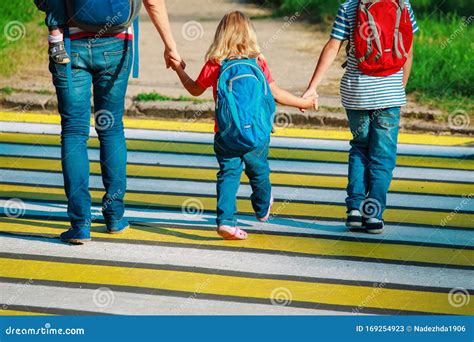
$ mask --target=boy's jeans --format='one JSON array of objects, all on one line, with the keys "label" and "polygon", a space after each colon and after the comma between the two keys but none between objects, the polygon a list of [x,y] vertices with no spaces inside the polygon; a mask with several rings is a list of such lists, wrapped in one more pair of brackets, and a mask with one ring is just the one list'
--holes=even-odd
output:
[{"label": "boy's jeans", "polygon": [[62,162],[65,190],[68,201],[68,214],[74,228],[89,227],[91,222],[91,197],[89,191],[89,164],[87,142],[89,137],[91,113],[91,87],[93,87],[93,95],[96,123],[96,129],[100,143],[100,159],[103,183],[106,191],[103,201],[103,214],[107,222],[113,223],[122,219],[124,212],[124,198],[126,187],[126,148],[122,118],[124,111],[124,101],[127,88],[131,62],[131,41],[110,37],[85,38],[72,41],[71,55],[72,71],[72,89],[68,89],[68,82],[66,74],[66,65],[50,62],[49,66],[56,89],[62,129],[61,137],[62,151]]},{"label": "boy's jeans", "polygon": [[39,9],[46,12],[46,16],[45,23],[47,27],[52,28],[65,26],[68,22],[68,18],[66,13],[65,2],[64,0],[33,0],[38,8]]},{"label": "boy's jeans", "polygon": [[237,223],[235,216],[237,212],[236,198],[242,174],[244,163],[245,165],[245,172],[249,179],[252,190],[251,200],[254,211],[258,217],[265,217],[269,209],[271,195],[270,170],[268,161],[269,141],[245,154],[233,152],[228,150],[219,143],[219,133],[216,133],[214,147],[220,170],[217,175],[217,219],[216,221],[218,226],[226,225],[234,227]]},{"label": "boy's jeans", "polygon": [[365,217],[370,217],[381,219],[386,206],[386,199],[396,161],[397,144],[400,118],[400,107],[375,110],[346,110],[348,116],[350,128],[353,135],[349,157],[349,180],[347,190],[348,195],[346,203],[348,211],[355,209],[360,210]]}]

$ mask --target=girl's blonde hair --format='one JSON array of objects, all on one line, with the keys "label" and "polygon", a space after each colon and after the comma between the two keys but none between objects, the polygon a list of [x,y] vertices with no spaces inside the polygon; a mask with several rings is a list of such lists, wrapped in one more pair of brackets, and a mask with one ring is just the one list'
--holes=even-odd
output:
[{"label": "girl's blonde hair", "polygon": [[251,58],[256,58],[261,55],[261,51],[257,41],[257,38],[255,30],[249,18],[243,13],[239,11],[234,11],[225,15],[220,22],[217,28],[214,39],[206,54],[206,61],[212,61],[219,64],[226,58],[236,55],[242,55]]}]

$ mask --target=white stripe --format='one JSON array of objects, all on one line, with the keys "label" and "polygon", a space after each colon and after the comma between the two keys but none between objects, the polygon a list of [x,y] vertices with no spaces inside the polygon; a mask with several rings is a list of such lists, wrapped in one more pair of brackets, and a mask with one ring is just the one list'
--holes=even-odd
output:
[{"label": "white stripe", "polygon": [[[466,236],[466,231],[454,230],[434,230],[431,226],[424,228],[418,226],[416,230],[411,226],[401,224],[387,224],[383,235],[379,236],[368,235],[363,232],[351,232],[351,236],[355,238],[362,238],[377,241],[381,239],[388,241],[397,241],[450,244],[465,246],[474,246],[474,237]],[[256,220],[253,215],[245,215],[239,214],[237,218],[241,225],[250,230],[265,232],[277,232],[307,234],[314,234],[332,237],[347,233],[344,223],[321,219],[315,220],[292,219],[291,224],[287,218],[281,218],[275,215],[269,222],[263,223]],[[205,212],[200,215],[183,215],[179,209],[173,211],[160,209],[134,208],[128,208],[124,214],[131,222],[142,223],[167,223],[177,227],[184,227],[190,225],[197,225],[202,228],[215,228],[215,214]],[[34,217],[44,220],[59,219],[68,222],[67,211],[67,204],[40,202],[32,202],[24,201],[25,210],[23,218]],[[94,205],[90,211],[101,219],[101,207]],[[0,208],[5,207],[7,200],[0,200]]]},{"label": "white stripe", "polygon": [[[217,162],[215,156],[188,155],[169,153],[135,152],[128,152],[127,158],[129,163],[133,163],[149,165],[196,167],[201,168],[218,168]],[[470,171],[450,169],[452,170],[410,167],[404,167],[400,166],[395,169],[393,177],[405,179],[446,181],[457,182],[460,180],[470,183],[474,183],[474,172]],[[323,162],[311,162],[291,161],[291,163],[285,160],[269,160],[270,166],[272,171],[289,172],[307,174],[318,174],[340,176],[347,176],[347,170],[348,168],[346,164]],[[52,158],[59,159],[61,155],[61,147],[6,144],[0,144],[0,155],[22,157],[31,157]],[[88,151],[90,161],[100,161],[99,150],[94,149]]]},{"label": "white stripe", "polygon": [[[90,311],[95,313],[125,315],[347,315],[348,313],[342,312],[306,309],[280,305],[253,304],[213,300],[205,300],[198,294],[191,294],[187,297],[179,297],[151,295],[154,291],[150,289],[149,294],[137,294],[117,291],[109,292],[113,298],[107,306],[93,304],[98,292],[105,296],[108,292],[98,290],[63,287],[37,286],[33,281],[32,285],[0,283],[0,300],[11,305],[35,306],[48,308],[65,309],[84,311]],[[128,249],[130,246],[122,246]],[[182,253],[188,253],[188,249]]]},{"label": "white stripe", "polygon": [[[207,183],[183,180],[171,180],[139,178],[127,178],[127,187],[130,191],[145,192],[152,192],[216,196],[216,191],[215,187]],[[272,186],[272,194],[276,200],[285,201],[291,201],[297,197],[300,201],[321,202],[335,204],[344,204],[347,195],[345,190],[333,190]],[[452,210],[460,206],[464,199],[460,197],[452,197],[425,195],[403,194],[393,193],[388,196],[387,206],[392,207],[404,207],[429,209]],[[63,187],[63,175],[56,173],[0,169],[0,179],[4,182],[16,184],[32,184]],[[238,196],[248,198],[252,195],[251,185],[243,184],[239,187]],[[103,189],[102,177],[93,175],[90,178],[90,188]],[[474,201],[463,206],[462,211],[474,211]],[[175,175],[179,179],[179,172]]]},{"label": "white stripe", "polygon": [[27,254],[61,257],[84,258],[85,254],[90,261],[95,259],[112,261],[136,263],[145,263],[161,265],[173,265],[185,267],[195,267],[229,270],[229,260],[240,260],[232,264],[232,270],[239,272],[247,272],[259,274],[267,274],[348,280],[395,283],[422,286],[430,285],[440,287],[462,286],[468,289],[472,289],[474,284],[474,278],[466,276],[469,271],[452,269],[398,265],[391,265],[353,261],[347,261],[301,257],[297,258],[283,255],[271,255],[247,252],[243,253],[227,251],[211,250],[207,251],[196,248],[188,248],[153,246],[138,245],[102,242],[97,242],[76,248],[60,244],[46,244],[41,241],[24,240],[5,237],[0,237],[6,247],[5,252],[15,253],[19,250]]},{"label": "white stripe", "polygon": [[[179,132],[158,130],[134,129],[125,129],[125,134],[128,139],[155,141],[186,142],[212,144],[214,140],[214,133]],[[330,140],[303,138],[272,137],[271,142],[272,147],[288,148],[339,151],[343,151],[347,152],[350,148],[349,141],[345,140]],[[400,155],[407,155],[434,156],[460,158],[474,158],[474,148],[470,147],[444,146],[434,146],[399,144],[397,154]],[[59,125],[29,123],[5,122],[0,122],[0,132],[26,133],[35,134],[52,134],[59,135],[61,130]],[[90,135],[92,138],[97,136],[95,129],[91,126]],[[0,143],[0,151],[3,150]]]}]

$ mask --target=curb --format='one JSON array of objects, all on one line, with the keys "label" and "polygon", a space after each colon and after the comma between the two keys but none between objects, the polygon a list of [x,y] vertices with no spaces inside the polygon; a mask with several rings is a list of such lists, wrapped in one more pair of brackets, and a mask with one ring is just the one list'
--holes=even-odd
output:
[{"label": "curb", "polygon": [[[144,102],[134,101],[130,98],[126,98],[125,105],[126,109],[125,116],[190,120],[196,121],[214,119],[214,102],[207,102],[197,103],[189,101],[150,101]],[[303,113],[296,109],[289,107],[278,106],[275,121],[276,127],[287,127],[291,126],[304,127],[337,128],[348,128],[348,120],[343,108],[338,107],[334,97],[322,98],[321,104],[330,103],[331,107],[322,106],[319,112],[309,111]],[[408,106],[402,113],[401,124],[401,129],[406,131],[474,135],[474,127],[452,127],[447,123],[441,123],[442,113],[431,110],[423,114],[412,112]],[[57,96],[49,94],[25,93],[8,94],[1,102],[2,106],[8,109],[16,109],[21,112],[35,111],[57,111]]]}]

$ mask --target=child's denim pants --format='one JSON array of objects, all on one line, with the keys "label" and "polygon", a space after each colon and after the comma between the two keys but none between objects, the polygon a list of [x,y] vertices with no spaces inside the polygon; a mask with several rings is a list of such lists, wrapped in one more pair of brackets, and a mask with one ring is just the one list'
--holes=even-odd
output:
[{"label": "child's denim pants", "polygon": [[349,155],[349,179],[346,203],[348,211],[356,209],[362,211],[363,216],[381,219],[386,206],[387,195],[396,163],[397,144],[400,119],[400,107],[373,110],[346,110],[353,138],[350,143],[351,147]]},{"label": "child's denim pants", "polygon": [[217,226],[227,225],[234,227],[237,223],[236,216],[237,210],[236,199],[244,165],[245,163],[245,172],[250,181],[250,185],[252,189],[251,201],[254,211],[258,217],[265,217],[269,208],[271,195],[270,170],[268,161],[269,141],[247,153],[239,153],[227,150],[224,145],[219,143],[219,132],[215,137],[214,148],[220,169],[217,175]]}]

